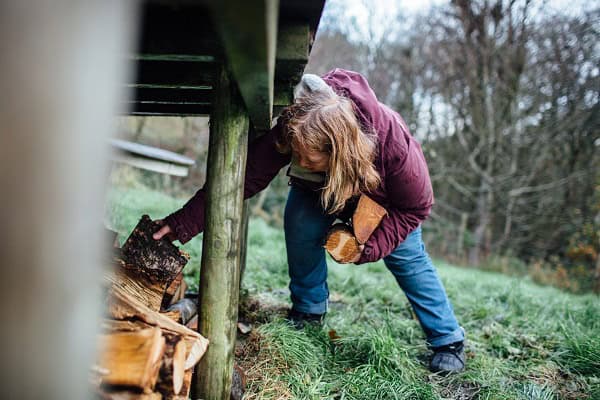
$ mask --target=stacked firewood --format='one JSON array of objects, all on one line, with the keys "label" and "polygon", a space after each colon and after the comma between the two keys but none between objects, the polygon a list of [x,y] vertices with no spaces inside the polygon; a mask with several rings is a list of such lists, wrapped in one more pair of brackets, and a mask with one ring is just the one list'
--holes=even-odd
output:
[{"label": "stacked firewood", "polygon": [[99,355],[91,370],[91,382],[99,398],[115,400],[136,399],[152,400],[159,399],[188,399],[193,369],[207,349],[208,340],[182,323],[189,317],[181,305],[191,301],[184,298],[185,287],[182,270],[189,258],[165,238],[156,242],[151,236],[157,229],[157,224],[144,215],[121,249],[116,248],[111,260],[111,268],[104,273],[106,318],[102,321],[98,337]]}]

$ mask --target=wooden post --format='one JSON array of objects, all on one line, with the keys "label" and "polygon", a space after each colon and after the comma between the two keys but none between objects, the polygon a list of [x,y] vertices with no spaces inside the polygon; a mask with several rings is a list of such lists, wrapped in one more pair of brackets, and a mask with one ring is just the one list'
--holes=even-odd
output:
[{"label": "wooden post", "polygon": [[134,35],[136,2],[118,1],[0,1],[0,88],[0,185],[2,192],[0,259],[2,274],[0,281],[0,318],[2,325],[0,336],[0,353],[5,366],[0,371],[0,399],[90,399],[88,377],[96,349],[96,331],[100,309],[101,251],[105,249],[101,225],[109,156],[108,136],[115,133],[114,118],[124,97],[119,87],[127,78],[127,64],[124,55],[130,53]]},{"label": "wooden post", "polygon": [[224,66],[220,66],[215,83],[215,95],[211,117],[208,161],[207,165],[206,216],[199,289],[199,332],[210,340],[209,349],[198,365],[195,384],[196,390],[194,398],[215,400],[220,399],[225,400],[229,399],[231,387],[238,308],[240,266],[240,238],[242,226],[243,188],[247,149],[249,120],[242,100],[235,84],[231,81],[228,73]]}]

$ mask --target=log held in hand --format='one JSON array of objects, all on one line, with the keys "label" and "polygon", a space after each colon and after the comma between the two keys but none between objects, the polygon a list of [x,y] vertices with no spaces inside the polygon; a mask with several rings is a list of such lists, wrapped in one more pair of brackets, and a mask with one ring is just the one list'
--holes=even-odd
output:
[{"label": "log held in hand", "polygon": [[363,194],[360,198],[356,209],[353,215],[352,220],[353,231],[357,241],[361,244],[365,244],[384,216],[387,215],[387,211],[381,206],[367,196]]},{"label": "log held in hand", "polygon": [[176,292],[182,281],[182,270],[189,257],[166,239],[154,240],[151,235],[160,227],[157,223],[152,221],[148,216],[144,215],[125,242],[121,251],[120,267],[108,279],[121,286],[132,296],[139,300],[152,310],[157,311],[164,309],[170,305]]},{"label": "log held in hand", "polygon": [[331,227],[326,236],[325,244],[325,248],[336,261],[344,263],[350,262],[356,258],[360,252],[360,245],[364,244],[378,226],[383,218],[388,213],[385,209],[367,196],[363,194],[360,198],[356,209],[352,218],[352,227],[342,223],[336,224]]},{"label": "log held in hand", "polygon": [[189,257],[184,254],[165,237],[159,240],[153,239],[152,235],[160,228],[159,224],[151,220],[148,215],[144,214],[122,247],[122,255],[125,266],[134,268],[137,272],[145,275],[153,281],[170,284],[174,280],[175,280],[187,262]]}]

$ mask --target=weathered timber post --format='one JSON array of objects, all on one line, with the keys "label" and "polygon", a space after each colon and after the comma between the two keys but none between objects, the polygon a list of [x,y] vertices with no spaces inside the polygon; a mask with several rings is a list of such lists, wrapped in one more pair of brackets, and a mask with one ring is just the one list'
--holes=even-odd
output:
[{"label": "weathered timber post", "polygon": [[127,63],[124,55],[131,52],[135,26],[135,2],[111,1],[78,2],[57,0],[51,2],[24,0],[20,1],[0,1],[0,128],[0,185],[2,192],[0,247],[0,296],[2,329],[0,333],[0,351],[4,365],[0,370],[0,399],[47,399],[78,400],[90,398],[88,376],[95,355],[100,303],[101,252],[109,243],[103,243],[102,222],[105,175],[108,171],[109,155],[108,137],[112,134],[119,103],[124,100],[119,86],[126,81]]},{"label": "weathered timber post", "polygon": [[207,166],[206,214],[199,291],[199,332],[210,340],[209,349],[198,365],[195,384],[196,389],[195,398],[210,400],[229,399],[231,386],[238,308],[240,265],[240,238],[242,227],[243,188],[247,149],[249,119],[235,83],[231,81],[225,66],[220,66],[214,86],[215,95],[210,123],[209,152]]}]

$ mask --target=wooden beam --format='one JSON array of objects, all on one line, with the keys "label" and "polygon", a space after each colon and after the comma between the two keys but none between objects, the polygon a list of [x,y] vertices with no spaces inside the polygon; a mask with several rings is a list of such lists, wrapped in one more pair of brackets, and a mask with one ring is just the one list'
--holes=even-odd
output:
[{"label": "wooden beam", "polygon": [[137,114],[141,113],[146,114],[156,114],[160,115],[164,114],[169,115],[198,116],[205,116],[210,115],[211,109],[211,104],[193,103],[178,103],[174,102],[170,103],[148,102],[138,103],[140,102],[133,102],[128,104],[129,107],[124,111],[129,114]]},{"label": "wooden beam", "polygon": [[133,99],[137,102],[159,102],[166,103],[170,102],[191,103],[198,103],[208,105],[212,102],[212,98],[213,94],[211,90],[193,89],[176,89],[154,88],[135,88],[135,92]]},{"label": "wooden beam", "polygon": [[274,101],[274,105],[279,106],[285,106],[289,105],[293,103],[293,86],[290,82],[286,82],[276,81],[275,86]]},{"label": "wooden beam", "polygon": [[290,82],[293,86],[299,81],[308,62],[311,39],[311,37],[308,23],[300,23],[289,25],[283,25],[280,23],[277,46],[277,50],[275,74],[277,81]]},{"label": "wooden beam", "polygon": [[196,391],[194,398],[216,399],[229,400],[231,387],[238,308],[240,265],[240,237],[242,228],[243,186],[246,161],[249,121],[240,93],[223,66],[215,87],[215,106],[211,117],[208,162],[207,168],[206,215],[199,288],[199,332],[209,338],[212,344],[198,366],[195,383]]},{"label": "wooden beam", "polygon": [[187,61],[140,60],[137,60],[137,66],[136,77],[134,83],[136,85],[154,86],[158,85],[183,88],[189,88],[196,87],[198,88],[211,87],[214,79],[215,63]]},{"label": "wooden beam", "polygon": [[308,23],[310,27],[311,32],[316,32],[325,2],[325,0],[284,0],[281,2],[280,15],[280,20],[287,24],[296,23],[294,22]]},{"label": "wooden beam", "polygon": [[[186,117],[209,116],[212,109],[211,105],[179,103],[136,103],[132,102],[127,104],[127,106],[122,108],[123,115],[144,116],[167,116]],[[286,102],[286,99],[291,99],[291,88],[289,94],[290,95],[284,95],[279,98],[283,105],[276,104],[273,108],[273,115],[278,116],[284,107],[292,103],[290,102]]]},{"label": "wooden beam", "polygon": [[279,4],[278,0],[234,0],[226,1],[212,2],[212,15],[216,30],[223,43],[224,55],[236,81],[250,118],[257,129],[267,129],[271,127],[274,83],[277,34],[277,27]]},{"label": "wooden beam", "polygon": [[178,5],[174,4],[161,4],[145,2],[142,12],[142,28],[139,40],[137,53],[143,55],[209,55],[213,56],[221,54],[221,45],[215,32],[206,6],[195,4]]}]

